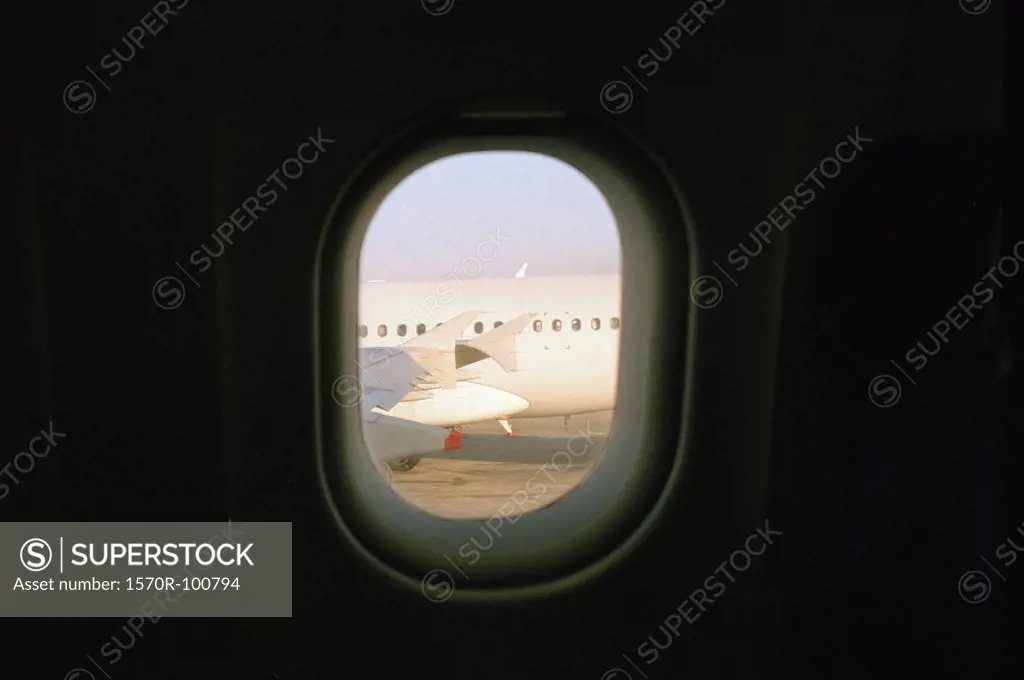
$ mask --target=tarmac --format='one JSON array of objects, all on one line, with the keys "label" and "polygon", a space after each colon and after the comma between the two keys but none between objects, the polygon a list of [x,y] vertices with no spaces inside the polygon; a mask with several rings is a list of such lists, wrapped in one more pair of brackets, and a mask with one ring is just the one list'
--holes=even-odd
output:
[{"label": "tarmac", "polygon": [[[508,501],[532,484],[530,512],[554,503],[581,483],[601,459],[610,427],[612,411],[572,416],[566,425],[564,417],[535,419],[512,420],[513,436],[507,436],[497,421],[481,423],[463,429],[462,448],[425,455],[411,471],[392,473],[392,488],[407,502],[429,513],[450,519],[485,519],[497,513],[502,506],[509,508]],[[537,484],[543,484],[544,493],[536,494]],[[581,433],[589,433],[589,441]],[[558,454],[569,451],[574,455]]]}]

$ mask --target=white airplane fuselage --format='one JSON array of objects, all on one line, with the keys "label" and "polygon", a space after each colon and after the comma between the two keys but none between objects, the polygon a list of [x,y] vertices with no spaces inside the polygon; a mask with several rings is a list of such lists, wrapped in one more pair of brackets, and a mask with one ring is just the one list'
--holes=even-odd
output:
[{"label": "white airplane fuselage", "polygon": [[[532,418],[573,415],[615,408],[619,354],[620,277],[615,275],[553,277],[489,278],[420,282],[369,282],[360,285],[359,322],[368,332],[358,340],[359,347],[415,347],[418,324],[429,330],[467,310],[482,310],[459,337],[464,341],[479,337],[480,322],[484,333],[493,330],[495,321],[506,323],[526,313],[536,314],[515,337],[516,371],[507,372],[491,357],[464,366],[462,370],[480,374],[476,379],[459,381],[454,389],[433,389],[429,400],[403,401],[385,413],[417,422],[448,427],[498,418]],[[405,326],[405,337],[398,334],[400,324]],[[561,322],[561,330],[555,330],[554,321]],[[382,338],[377,329],[387,327]]]}]

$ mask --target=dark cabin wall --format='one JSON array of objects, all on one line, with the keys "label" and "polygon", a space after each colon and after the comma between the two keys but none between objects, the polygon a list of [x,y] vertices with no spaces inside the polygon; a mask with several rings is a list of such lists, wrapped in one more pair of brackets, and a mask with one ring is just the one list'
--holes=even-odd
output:
[{"label": "dark cabin wall", "polygon": [[[916,590],[890,606],[891,628],[876,627],[865,592],[885,592],[882,552],[856,534],[871,512],[901,512],[900,496],[874,504],[867,428],[888,427],[903,448],[916,450],[922,431],[908,429],[912,412],[930,423],[957,406],[957,394],[929,393],[940,405],[899,413],[885,426],[873,422],[860,374],[841,369],[855,359],[865,372],[891,347],[886,338],[869,332],[872,296],[837,275],[879,277],[869,258],[888,249],[891,233],[925,216],[943,230],[950,213],[908,205],[878,221],[854,212],[870,193],[877,215],[907,181],[922,199],[957,190],[942,177],[898,176],[885,149],[896,143],[907,174],[925,158],[972,159],[979,171],[998,173],[997,152],[979,153],[975,138],[998,148],[1003,6],[970,17],[954,2],[803,0],[778,4],[729,0],[649,78],[635,62],[686,10],[686,4],[533,6],[458,1],[445,16],[429,16],[418,2],[213,4],[192,0],[98,93],[95,109],[75,116],[57,101],[68,82],[87,75],[149,7],[126,3],[64,6],[24,5],[18,15],[18,247],[12,251],[21,295],[9,319],[18,348],[14,418],[4,434],[11,450],[51,419],[70,436],[30,485],[0,502],[3,519],[136,520],[284,519],[296,523],[295,617],[288,621],[163,620],[115,670],[123,677],[314,678],[344,673],[596,677],[647,638],[710,569],[689,560],[682,527],[724,556],[752,529],[739,517],[778,517],[787,542],[762,570],[670,648],[648,674],[765,677],[800,670],[883,670],[890,655],[901,665],[924,656],[937,671],[953,651],[934,631],[960,610],[944,601],[933,610]],[[698,346],[712,355],[698,368],[690,446],[719,452],[700,466],[708,498],[727,490],[741,509],[693,528],[687,517],[705,498],[679,499],[627,568],[590,589],[549,602],[484,609],[428,606],[385,588],[332,534],[313,466],[312,267],[324,220],[343,181],[396,126],[422,115],[494,96],[551,99],[618,127],[655,153],[689,200],[705,268],[724,259],[792,188],[857,125],[873,141],[871,154],[848,165],[835,183],[742,273],[712,316],[679,299],[678,314],[700,313]],[[168,311],[153,304],[153,285],[183,266],[216,227],[318,128],[335,142],[214,265],[187,284],[182,307]],[[8,637],[42,647],[38,677],[57,677],[119,629],[121,621],[4,622]],[[643,80],[628,111],[613,117],[600,107],[600,88],[623,75],[624,64]],[[888,528],[883,517],[872,525],[908,580],[909,555],[898,551],[927,513]],[[909,625],[927,641],[861,646],[878,629],[891,641]],[[954,488],[956,446],[947,443],[940,488]],[[995,615],[974,613],[956,625],[992,631]],[[924,154],[899,140],[922,136],[948,151]],[[824,568],[836,571],[813,591],[800,584]],[[956,547],[942,546],[943,569],[958,565]],[[865,234],[844,252],[836,232]],[[908,308],[887,297],[886,315],[904,317]],[[895,490],[914,470],[901,466],[888,481]],[[998,668],[998,643],[983,640],[992,665]],[[980,472],[969,483],[980,491],[993,481]],[[969,430],[962,446],[996,429]],[[993,510],[980,511],[979,525],[990,529]],[[865,551],[875,572],[860,574]],[[957,537],[984,540],[959,525]],[[894,339],[898,352],[916,335]],[[957,281],[972,279],[966,260]]]}]

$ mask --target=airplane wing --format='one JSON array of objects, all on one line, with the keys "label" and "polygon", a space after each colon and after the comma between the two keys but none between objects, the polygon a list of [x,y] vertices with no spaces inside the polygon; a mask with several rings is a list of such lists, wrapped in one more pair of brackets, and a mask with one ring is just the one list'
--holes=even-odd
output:
[{"label": "airplane wing", "polygon": [[480,312],[475,310],[470,310],[399,346],[361,348],[359,366],[362,371],[360,378],[364,387],[363,404],[369,410],[378,407],[388,411],[415,390],[443,388],[454,388],[457,381],[475,378],[478,374],[457,370],[455,363],[455,347],[456,339]]},{"label": "airplane wing", "polygon": [[515,338],[536,314],[528,313],[520,316],[497,328],[482,334],[471,340],[460,342],[461,346],[472,348],[495,360],[506,372],[517,372],[517,367]]},{"label": "airplane wing", "polygon": [[425,425],[397,417],[374,413],[372,418],[367,418],[363,425],[363,435],[372,459],[379,464],[389,459],[417,456],[443,451],[445,447],[445,440],[448,433],[445,428]]},{"label": "airplane wing", "polygon": [[390,411],[401,402],[418,402],[432,399],[437,389],[455,388],[457,383],[472,380],[481,374],[456,367],[456,342],[469,324],[481,313],[477,310],[469,310],[398,346],[360,348],[359,353],[360,379],[364,387],[360,404],[364,436],[377,463],[387,458],[416,456],[444,449],[447,435],[447,428],[425,425],[383,412]]},{"label": "airplane wing", "polygon": [[421,378],[417,386],[417,390],[428,390],[441,388],[450,389],[454,388],[454,383],[462,381],[467,381],[479,378],[482,374],[457,368],[451,371],[443,370],[438,369],[431,373],[425,374],[425,377]]},{"label": "airplane wing", "polygon": [[482,310],[468,310],[458,315],[423,334],[409,340],[400,347],[407,349],[432,349],[446,351],[454,351],[454,345],[456,340],[464,331],[467,326],[480,314]]},{"label": "airplane wing", "polygon": [[369,408],[379,406],[387,410],[403,399],[414,388],[426,369],[398,347],[381,347],[379,348],[361,348],[359,366],[361,370],[360,379],[364,388],[362,403]]},{"label": "airplane wing", "polygon": [[424,368],[429,375],[445,389],[453,389],[457,381],[466,378],[460,377],[456,363],[456,341],[466,328],[481,312],[480,310],[468,310],[424,334],[410,340],[401,346],[414,360]]}]

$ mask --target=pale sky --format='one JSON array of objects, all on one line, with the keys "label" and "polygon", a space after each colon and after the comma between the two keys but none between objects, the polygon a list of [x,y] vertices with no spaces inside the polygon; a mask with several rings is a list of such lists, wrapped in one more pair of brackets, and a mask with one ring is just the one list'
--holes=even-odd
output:
[{"label": "pale sky", "polygon": [[617,273],[620,266],[620,245],[613,215],[602,194],[581,172],[563,162],[541,154],[505,151],[457,154],[424,166],[400,183],[384,201],[371,223],[361,253],[359,280],[441,280],[468,257],[477,257],[479,245],[500,232],[500,250],[489,244],[480,247],[480,254],[492,261],[483,262],[479,277],[511,277],[524,262],[529,262],[527,276]]}]

